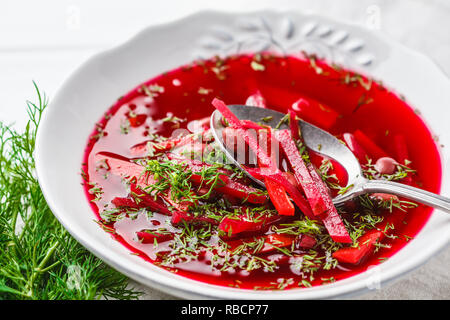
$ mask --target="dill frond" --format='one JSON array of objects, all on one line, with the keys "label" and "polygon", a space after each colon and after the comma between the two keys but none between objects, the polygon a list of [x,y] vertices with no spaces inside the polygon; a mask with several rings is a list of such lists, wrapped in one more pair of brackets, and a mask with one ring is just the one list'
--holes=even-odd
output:
[{"label": "dill frond", "polygon": [[20,132],[11,126],[0,123],[0,299],[101,299],[136,299],[141,293],[128,288],[128,278],[109,267],[86,250],[63,228],[53,215],[45,200],[36,177],[35,170],[34,155],[36,135],[41,118],[48,101],[45,95],[41,95],[37,85],[33,82],[37,95],[37,103],[27,101],[27,108],[29,119],[24,131]]}]

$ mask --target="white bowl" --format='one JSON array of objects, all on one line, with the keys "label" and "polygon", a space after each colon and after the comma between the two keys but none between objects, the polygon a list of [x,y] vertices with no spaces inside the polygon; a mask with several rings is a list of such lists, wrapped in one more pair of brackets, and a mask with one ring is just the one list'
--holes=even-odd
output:
[{"label": "white bowl", "polygon": [[[258,299],[304,299],[341,297],[363,292],[401,276],[422,264],[448,244],[450,232],[450,216],[442,212],[435,211],[418,236],[386,262],[355,276],[329,285],[283,291],[253,291],[210,285],[179,276],[155,266],[130,253],[124,246],[114,240],[94,222],[94,214],[88,203],[81,184],[80,169],[87,139],[95,124],[118,97],[148,79],[200,57],[205,58],[218,54],[236,53],[238,49],[245,51],[267,50],[289,52],[303,50],[316,53],[330,60],[379,79],[389,87],[405,95],[410,103],[421,111],[423,118],[443,145],[450,146],[450,131],[447,126],[450,115],[450,81],[431,60],[378,34],[353,26],[329,20],[319,16],[288,13],[262,12],[247,14],[228,14],[213,12],[203,12],[173,23],[146,29],[125,44],[95,56],[85,63],[66,80],[44,114],[38,134],[36,150],[36,164],[39,181],[47,201],[56,217],[76,239],[97,256],[116,269],[139,282],[180,297],[191,298]],[[446,147],[441,150],[443,167],[442,194],[450,194],[450,180],[448,176],[450,150]]]}]

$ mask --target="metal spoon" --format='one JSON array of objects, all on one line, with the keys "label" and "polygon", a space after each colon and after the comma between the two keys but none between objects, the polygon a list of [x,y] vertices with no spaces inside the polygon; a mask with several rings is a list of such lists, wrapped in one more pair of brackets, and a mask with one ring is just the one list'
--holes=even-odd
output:
[{"label": "metal spoon", "polygon": [[[399,183],[383,180],[369,180],[364,177],[361,167],[357,159],[349,149],[335,137],[327,132],[313,125],[299,119],[299,124],[304,141],[308,148],[318,153],[335,160],[341,164],[347,172],[348,176],[348,180],[345,193],[334,198],[332,202],[336,205],[340,205],[354,198],[359,195],[367,193],[387,193],[407,198],[450,213],[450,198],[444,197],[424,190]],[[229,109],[241,120],[250,120],[254,122],[260,122],[264,119],[264,123],[272,128],[285,129],[289,128],[287,124],[280,122],[286,115],[276,111],[264,108],[241,105],[228,105]],[[224,144],[222,132],[225,128],[223,124],[221,113],[217,110],[213,112],[210,121],[213,135],[218,144],[219,148],[224,152],[229,161],[243,170],[250,178],[263,187],[265,187],[264,183],[251,176],[242,165],[229,151]]]}]

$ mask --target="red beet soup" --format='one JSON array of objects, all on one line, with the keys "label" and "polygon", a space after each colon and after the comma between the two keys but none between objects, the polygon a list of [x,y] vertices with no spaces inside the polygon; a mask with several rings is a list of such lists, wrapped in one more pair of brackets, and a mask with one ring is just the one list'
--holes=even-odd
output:
[{"label": "red beet soup", "polygon": [[[199,61],[165,73],[144,83],[120,98],[96,125],[87,143],[82,173],[86,193],[101,227],[135,254],[153,264],[182,276],[211,284],[256,290],[279,290],[323,285],[352,276],[386,260],[413,239],[429,218],[432,209],[404,199],[384,194],[363,195],[342,207],[333,207],[332,197],[345,191],[347,175],[339,164],[312,152],[305,147],[295,119],[303,119],[329,132],[345,143],[358,159],[367,178],[390,180],[438,192],[441,178],[441,165],[438,150],[429,129],[403,97],[385,88],[380,82],[310,56],[299,57],[282,57],[262,53]],[[216,107],[224,117],[227,147],[257,159],[248,168],[264,182],[266,189],[256,185],[237,168],[222,161],[224,157],[211,135],[209,117]],[[283,119],[291,129],[277,130],[267,126],[271,119],[262,119],[258,122],[241,122],[227,115],[227,104],[241,104],[273,109],[288,114]],[[267,145],[276,142],[278,152]]]}]

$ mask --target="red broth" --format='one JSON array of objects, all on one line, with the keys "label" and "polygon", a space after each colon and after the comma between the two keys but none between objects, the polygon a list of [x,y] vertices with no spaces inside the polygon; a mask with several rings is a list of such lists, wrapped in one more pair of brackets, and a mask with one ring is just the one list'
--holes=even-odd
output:
[{"label": "red broth", "polygon": [[[260,91],[269,108],[286,112],[299,97],[309,97],[329,107],[339,114],[336,123],[327,130],[339,137],[346,132],[362,131],[390,156],[395,158],[396,153],[392,138],[400,133],[405,139],[412,168],[417,171],[412,177],[414,184],[433,192],[439,192],[441,173],[440,158],[436,144],[431,133],[417,113],[402,97],[388,90],[380,83],[336,66],[331,66],[313,58],[277,57],[267,54],[250,56],[241,56],[197,62],[163,74],[145,83],[147,90],[143,90],[141,85],[122,97],[105,113],[105,117],[99,121],[87,144],[83,168],[87,196],[97,217],[101,219],[100,212],[109,206],[113,197],[125,197],[128,193],[126,186],[121,182],[121,178],[111,175],[106,178],[94,160],[96,153],[105,151],[132,158],[130,147],[146,140],[154,133],[168,137],[176,129],[173,123],[157,121],[172,116],[188,120],[179,124],[180,128],[185,128],[190,121],[207,117],[214,111],[211,101],[215,96],[230,104],[244,104],[248,96]],[[370,266],[379,264],[402,248],[415,236],[428,220],[432,210],[428,207],[420,205],[405,212],[395,209],[390,213],[385,213],[386,219],[395,225],[394,237],[385,239],[382,246],[366,260],[357,265],[339,264],[331,270],[318,270],[306,281],[299,270],[293,270],[289,264],[280,265],[276,272],[268,272],[260,269],[248,272],[236,271],[212,271],[206,257],[164,268],[181,276],[212,284],[250,289],[287,289],[302,286],[319,285],[346,278],[364,271]],[[124,218],[114,223],[105,224],[104,229],[134,253],[153,264],[157,260],[156,251],[169,249],[166,242],[162,242],[156,250],[154,245],[137,242],[135,232],[143,229],[170,224],[167,216],[156,213],[150,218],[141,213],[134,218]],[[89,190],[95,184],[102,189],[101,198],[93,203],[94,195]],[[312,154],[314,164],[320,164],[321,157]],[[272,259],[278,259],[283,254],[274,252]],[[132,112],[134,120],[132,124],[126,122]]]}]

